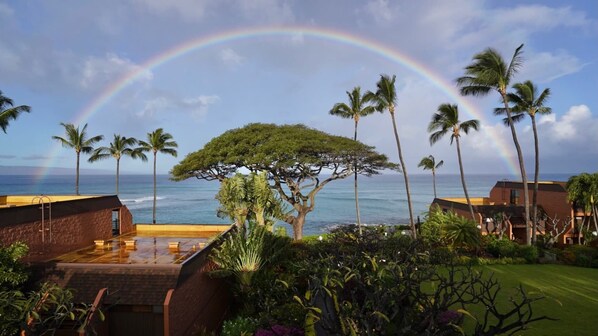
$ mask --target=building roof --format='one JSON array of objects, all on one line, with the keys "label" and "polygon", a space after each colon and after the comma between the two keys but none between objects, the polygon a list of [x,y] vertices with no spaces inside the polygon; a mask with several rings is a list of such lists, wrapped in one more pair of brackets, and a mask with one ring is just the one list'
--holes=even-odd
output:
[{"label": "building roof", "polygon": [[[555,192],[566,192],[566,182],[558,181],[540,181],[538,185],[538,190],[542,191]],[[502,181],[497,181],[494,188],[502,188],[519,189],[523,189],[523,183],[518,181],[508,181],[504,180]],[[528,188],[532,189],[534,184],[534,183],[528,181]]]}]

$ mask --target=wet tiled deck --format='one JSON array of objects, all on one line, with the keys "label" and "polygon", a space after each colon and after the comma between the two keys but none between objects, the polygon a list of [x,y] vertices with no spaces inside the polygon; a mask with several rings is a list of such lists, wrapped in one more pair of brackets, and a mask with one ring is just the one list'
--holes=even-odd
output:
[{"label": "wet tiled deck", "polygon": [[[105,245],[101,246],[92,246],[62,255],[52,261],[63,263],[83,263],[106,264],[180,264],[198,251],[201,250],[214,234],[207,235],[203,235],[183,233],[174,235],[170,234],[166,235],[158,232],[154,233],[145,232],[141,234],[133,233],[122,235],[105,241]],[[169,243],[179,242],[179,249],[174,249],[169,247]],[[125,241],[135,240],[135,247],[127,247]]]}]

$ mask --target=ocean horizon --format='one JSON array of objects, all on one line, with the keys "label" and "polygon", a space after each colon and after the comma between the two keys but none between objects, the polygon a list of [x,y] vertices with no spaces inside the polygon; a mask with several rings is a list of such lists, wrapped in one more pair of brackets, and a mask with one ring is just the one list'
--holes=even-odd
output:
[{"label": "ocean horizon", "polygon": [[[231,221],[216,217],[218,204],[215,196],[219,188],[219,182],[193,179],[177,182],[169,180],[169,174],[157,175],[157,223],[196,224],[225,224]],[[381,174],[370,177],[359,177],[359,198],[362,223],[370,225],[382,224],[391,225],[408,223],[408,210],[403,178],[402,174]],[[352,177],[341,180],[332,181],[317,194],[315,209],[307,215],[304,231],[305,235],[324,233],[331,228],[340,225],[352,224],[356,223],[353,181]],[[42,178],[34,175],[0,175],[0,195],[38,195],[75,194],[75,175],[48,175]],[[153,174],[124,174],[120,176],[119,199],[132,211],[134,223],[152,223]],[[434,198],[431,174],[413,174],[409,176],[414,214],[422,219]],[[465,176],[470,197],[486,197],[497,181],[508,180],[521,180],[518,176],[506,174],[474,174]],[[84,195],[115,195],[115,175],[80,175],[80,193]],[[436,184],[438,197],[464,197],[459,174],[436,174]],[[541,180],[558,181],[565,181],[574,174],[541,174]],[[289,224],[277,223],[287,229],[288,234],[293,232]]]}]

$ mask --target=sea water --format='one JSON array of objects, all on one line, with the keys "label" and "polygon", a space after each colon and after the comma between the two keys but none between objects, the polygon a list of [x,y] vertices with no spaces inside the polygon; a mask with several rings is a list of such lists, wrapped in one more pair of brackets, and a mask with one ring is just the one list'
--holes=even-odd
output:
[{"label": "sea water", "polygon": [[[193,179],[177,182],[169,180],[169,175],[157,175],[157,223],[202,223],[217,224],[230,223],[229,219],[217,218],[218,201],[214,199],[219,187],[219,182]],[[403,176],[399,174],[383,174],[370,177],[359,177],[359,201],[362,224],[395,224],[408,223],[409,216]],[[347,179],[331,181],[316,196],[314,210],[307,215],[304,231],[305,235],[322,233],[335,226],[356,223],[353,175]],[[75,194],[75,176],[65,175],[49,175],[40,180],[31,175],[0,175],[0,195],[12,195],[25,194],[30,195]],[[153,202],[153,175],[120,175],[119,198],[131,211],[135,223],[151,223]],[[423,217],[434,197],[431,174],[414,174],[409,177],[414,216]],[[116,195],[115,177],[111,175],[81,175],[79,189],[81,195]],[[517,177],[508,175],[466,175],[466,181],[470,197],[487,197],[492,187],[500,180],[521,180]],[[463,191],[459,175],[438,174],[436,178],[437,197],[463,197]],[[565,181],[573,174],[548,174],[540,176],[542,180]],[[289,225],[278,223],[287,227],[288,233],[292,232]]]}]

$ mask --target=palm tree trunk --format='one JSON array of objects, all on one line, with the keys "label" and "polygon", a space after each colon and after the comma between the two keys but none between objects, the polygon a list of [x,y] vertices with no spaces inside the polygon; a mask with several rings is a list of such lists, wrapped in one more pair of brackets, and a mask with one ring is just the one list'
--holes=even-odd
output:
[{"label": "palm tree trunk", "polygon": [[511,112],[510,108],[508,104],[508,99],[505,92],[500,92],[504,104],[512,135],[518,158],[523,186],[525,217],[524,217],[526,232],[526,244],[531,246],[530,223],[529,198],[528,183],[522,151],[518,140],[514,124],[511,116]]},{"label": "palm tree trunk", "polygon": [[156,159],[157,154],[158,153],[154,152],[153,172],[153,216],[152,223],[155,224],[156,224],[156,190]]},{"label": "palm tree trunk", "polygon": [[80,152],[76,152],[76,195],[80,195],[79,192],[79,177],[80,159]]},{"label": "palm tree trunk", "polygon": [[[357,161],[355,161],[354,168],[355,172],[354,173],[354,186],[355,196],[356,218],[356,222],[359,230],[359,234],[362,235],[362,230],[360,218],[360,213],[358,197],[358,178],[357,165]],[[358,121],[359,120],[355,119],[355,123],[354,140],[357,141],[357,133]]]},{"label": "palm tree trunk", "polygon": [[394,108],[389,108],[389,112],[391,116],[395,138],[397,145],[399,158],[404,178],[407,197],[409,214],[410,218],[410,226],[412,231],[413,239],[417,238],[417,234],[413,216],[412,204],[411,199],[409,183],[407,171],[404,161],[398,133],[395,120],[394,113]]},{"label": "palm tree trunk", "polygon": [[537,240],[537,230],[538,220],[537,197],[539,181],[539,143],[535,115],[531,114],[530,116],[531,118],[534,137],[535,161],[534,184],[532,199],[532,210],[533,214],[532,233],[532,243],[535,244]]},{"label": "palm tree trunk", "polygon": [[461,156],[460,145],[459,137],[456,137],[456,143],[458,159],[462,184],[467,203],[469,208],[472,219],[474,222],[478,223],[475,217],[475,215],[468,193],[464,176],[464,172],[463,167]]},{"label": "palm tree trunk", "polygon": [[434,167],[432,168],[433,182],[434,198],[437,198],[436,186],[435,179],[435,169]]},{"label": "palm tree trunk", "polygon": [[118,197],[119,191],[119,159],[116,159],[116,165],[117,163],[116,170],[116,194]]}]

